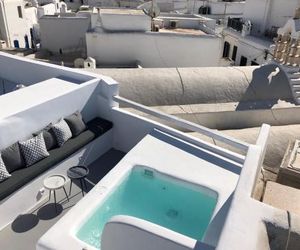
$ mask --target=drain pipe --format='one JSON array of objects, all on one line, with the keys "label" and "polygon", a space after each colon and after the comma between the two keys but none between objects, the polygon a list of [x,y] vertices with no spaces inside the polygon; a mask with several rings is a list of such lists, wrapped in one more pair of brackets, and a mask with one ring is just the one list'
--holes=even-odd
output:
[{"label": "drain pipe", "polygon": [[287,209],[286,213],[287,211],[287,217],[289,229],[288,227],[288,235],[286,243],[285,250],[288,250],[289,246],[291,231],[291,216],[289,211]]}]

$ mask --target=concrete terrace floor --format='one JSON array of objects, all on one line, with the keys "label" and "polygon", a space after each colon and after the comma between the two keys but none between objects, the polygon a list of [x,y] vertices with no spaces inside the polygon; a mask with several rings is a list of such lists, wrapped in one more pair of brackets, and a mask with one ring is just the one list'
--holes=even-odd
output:
[{"label": "concrete terrace floor", "polygon": [[[44,199],[36,205],[36,207],[31,211],[21,215],[17,218],[12,223],[2,230],[0,232],[0,240],[1,244],[0,249],[11,250],[34,250],[36,247],[36,243],[41,236],[74,206],[82,197],[79,182],[72,186],[72,192],[69,198],[69,203],[67,200],[62,189],[57,191],[58,213],[56,214],[54,205],[53,194],[50,201],[48,203],[48,194],[46,194]],[[111,149],[101,156],[89,166],[88,165],[90,172],[86,179],[87,181],[87,192],[105,176],[123,157],[126,153],[113,149]],[[68,182],[65,187],[69,195],[69,187],[70,183]]]}]

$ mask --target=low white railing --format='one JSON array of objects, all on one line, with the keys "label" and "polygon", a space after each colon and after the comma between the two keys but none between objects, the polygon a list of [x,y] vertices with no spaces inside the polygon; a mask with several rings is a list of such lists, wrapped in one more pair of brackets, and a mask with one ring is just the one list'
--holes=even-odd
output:
[{"label": "low white railing", "polygon": [[146,106],[127,99],[117,95],[113,97],[113,100],[121,104],[125,104],[128,107],[130,107],[142,112],[153,116],[168,122],[170,122],[179,127],[202,134],[211,138],[215,140],[221,141],[221,142],[243,151],[245,153],[248,151],[249,145],[248,143],[239,140],[219,132],[194,123],[174,116],[167,114]]}]

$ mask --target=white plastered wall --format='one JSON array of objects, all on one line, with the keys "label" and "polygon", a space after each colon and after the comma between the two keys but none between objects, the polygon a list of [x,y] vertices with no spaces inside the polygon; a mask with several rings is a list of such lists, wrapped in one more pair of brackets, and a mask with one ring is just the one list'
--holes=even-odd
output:
[{"label": "white plastered wall", "polygon": [[114,33],[101,33],[87,33],[86,35],[88,56],[95,57],[97,64],[122,65],[134,64],[138,61],[144,67],[176,67],[209,66],[217,66],[218,64],[221,52],[221,39],[217,37],[208,35],[199,36],[197,35],[187,35],[146,32],[138,32],[126,33],[122,32]]},{"label": "white plastered wall", "polygon": [[90,18],[80,16],[76,17],[46,17],[42,17],[39,21],[40,25],[41,41],[41,48],[50,51],[57,54],[62,50],[62,53],[77,52],[85,52],[86,48],[85,34],[90,26]]}]

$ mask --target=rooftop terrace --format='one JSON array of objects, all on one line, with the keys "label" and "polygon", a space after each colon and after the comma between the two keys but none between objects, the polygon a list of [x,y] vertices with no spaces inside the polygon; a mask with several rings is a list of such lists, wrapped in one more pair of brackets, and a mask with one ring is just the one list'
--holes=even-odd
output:
[{"label": "rooftop terrace", "polygon": [[[49,201],[47,196],[40,200],[32,210],[28,211],[24,211],[25,213],[20,215],[10,224],[0,231],[0,239],[2,242],[2,249],[26,250],[25,249],[31,250],[36,248],[36,244],[40,237],[45,233],[69,211],[78,201],[82,199],[82,196],[80,188],[80,183],[76,182],[73,186],[71,196],[69,197],[70,201],[67,202],[66,198],[62,192],[58,192],[58,214],[55,213],[54,201],[53,198]],[[122,158],[126,154],[115,149],[111,149],[101,156],[95,161],[88,166],[90,172],[87,178],[87,189],[85,193],[89,192]]]},{"label": "rooftop terrace", "polygon": [[[96,186],[53,227],[39,241],[38,249],[48,249],[55,245],[54,249],[79,248],[93,249],[72,236],[74,227],[88,216],[92,209],[112,191],[135,165],[142,165],[161,172],[175,179],[181,179],[191,185],[198,185],[211,189],[218,194],[218,202],[206,234],[201,242],[165,228],[132,218],[117,217],[109,222],[116,230],[111,230],[108,239],[117,239],[107,244],[120,244],[115,250],[124,250],[143,249],[146,242],[150,242],[154,250],[166,249],[166,244],[172,243],[173,249],[201,249],[204,243],[216,249],[238,250],[242,247],[248,250],[270,246],[266,224],[285,228],[288,222],[285,211],[268,206],[253,199],[254,187],[264,159],[270,126],[264,124],[251,144],[205,127],[162,112],[128,99],[119,95],[119,86],[117,82],[108,77],[78,71],[17,58],[1,54],[0,64],[6,67],[7,72],[2,72],[13,81],[23,80],[33,83],[23,91],[39,87],[38,82],[55,78],[61,79],[61,75],[75,79],[79,82],[70,84],[77,86],[61,94],[53,92],[53,97],[48,101],[46,96],[44,102],[36,102],[33,107],[28,106],[23,110],[13,110],[0,119],[0,148],[2,149],[19,140],[24,140],[50,123],[80,110],[85,121],[100,117],[110,121],[113,126],[100,137],[92,141],[23,187],[1,202],[0,213],[3,218],[0,222],[2,229],[8,221],[9,225],[0,231],[0,238],[10,239],[17,248],[21,243],[24,250],[25,240],[34,242],[51,224],[51,213],[42,213],[52,206],[38,209],[39,201],[43,202],[47,195],[41,191],[42,180],[50,174],[64,174],[69,167],[83,163],[90,166],[91,173],[88,177],[89,183]],[[163,120],[185,130],[190,130],[211,138],[212,143],[194,137],[157,121],[120,108],[120,104]],[[15,218],[19,215],[33,212],[33,215],[25,216],[25,220],[33,221],[34,227],[28,227],[28,223],[18,222],[23,217]],[[19,66],[24,72],[35,72],[35,74],[26,73],[22,79],[22,73],[12,74],[12,70]],[[66,206],[72,205],[77,201],[75,197],[70,203],[61,200],[61,205],[67,210]],[[13,102],[9,99],[18,93],[7,94],[7,102]],[[294,226],[290,231],[297,234],[298,227]],[[292,222],[296,222],[298,218],[292,213]],[[185,92],[179,82],[177,82],[180,90]],[[20,102],[26,105],[27,101],[23,98]],[[73,144],[76,138],[68,140]],[[173,90],[172,84],[166,89]],[[230,146],[227,150],[223,144]],[[221,144],[215,146],[217,140]],[[49,223],[43,223],[48,218]],[[239,150],[235,153],[232,148]],[[275,238],[280,234],[275,234]]]},{"label": "rooftop terrace", "polygon": [[116,14],[125,15],[123,14],[128,15],[145,15],[143,11],[141,10],[134,9],[118,8],[108,9],[110,8],[101,8],[100,13],[101,14]]},{"label": "rooftop terrace", "polygon": [[175,33],[180,34],[197,35],[207,35],[207,33],[206,33],[201,30],[192,29],[188,29],[178,28],[172,29],[162,28],[164,29],[160,29],[159,32],[164,33]]}]

